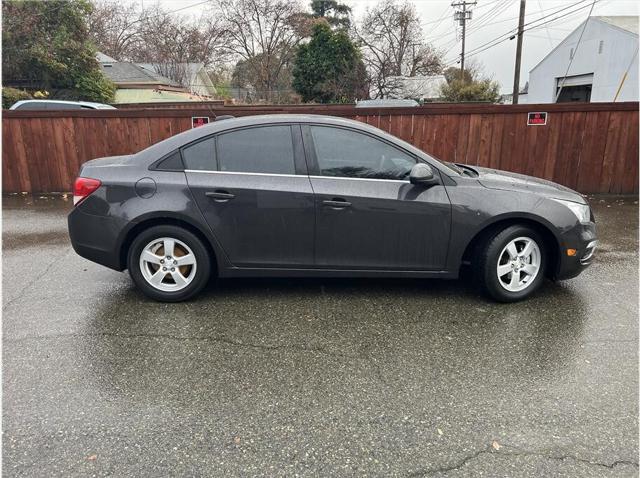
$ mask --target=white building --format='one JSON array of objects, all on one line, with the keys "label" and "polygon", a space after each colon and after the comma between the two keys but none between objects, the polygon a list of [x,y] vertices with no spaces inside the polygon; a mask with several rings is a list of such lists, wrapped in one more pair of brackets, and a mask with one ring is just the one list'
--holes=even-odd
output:
[{"label": "white building", "polygon": [[[570,34],[538,64],[530,71],[528,93],[521,96],[521,103],[555,103],[560,86],[562,86],[557,102],[581,101],[586,102],[638,101],[638,16],[595,16],[589,18]],[[578,45],[583,28],[584,32]]]}]

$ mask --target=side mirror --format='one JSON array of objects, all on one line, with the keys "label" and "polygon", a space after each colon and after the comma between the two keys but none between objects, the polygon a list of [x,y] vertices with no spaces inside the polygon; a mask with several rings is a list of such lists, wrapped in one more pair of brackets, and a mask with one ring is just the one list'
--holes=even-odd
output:
[{"label": "side mirror", "polygon": [[428,186],[432,186],[439,183],[434,174],[432,168],[428,165],[424,163],[416,163],[412,168],[410,172],[410,183],[418,185]]}]

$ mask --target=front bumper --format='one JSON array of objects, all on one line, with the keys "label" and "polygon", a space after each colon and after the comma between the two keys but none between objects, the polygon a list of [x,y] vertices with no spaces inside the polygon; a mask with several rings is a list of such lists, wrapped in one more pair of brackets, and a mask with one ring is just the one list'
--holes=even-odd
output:
[{"label": "front bumper", "polygon": [[[555,276],[557,280],[569,279],[577,276],[593,262],[598,243],[595,224],[594,222],[579,224],[562,235],[560,246],[558,266]],[[570,255],[571,250],[575,250],[574,255]]]}]

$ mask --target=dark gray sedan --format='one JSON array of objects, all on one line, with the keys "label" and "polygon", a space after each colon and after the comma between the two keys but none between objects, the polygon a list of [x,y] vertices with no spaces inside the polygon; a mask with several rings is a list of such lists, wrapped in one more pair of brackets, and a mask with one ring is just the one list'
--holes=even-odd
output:
[{"label": "dark gray sedan", "polygon": [[439,161],[407,143],[363,123],[339,118],[307,115],[266,115],[218,121],[177,135],[133,155],[98,159],[84,163],[74,187],[74,209],[68,217],[71,242],[78,255],[117,270],[128,269],[135,284],[154,300],[178,301],[190,298],[203,289],[212,275],[223,277],[272,276],[457,278],[466,265],[484,291],[498,301],[516,301],[531,295],[547,278],[564,280],[575,276],[590,264],[597,244],[594,219],[589,206],[581,195],[560,185],[522,175]]}]

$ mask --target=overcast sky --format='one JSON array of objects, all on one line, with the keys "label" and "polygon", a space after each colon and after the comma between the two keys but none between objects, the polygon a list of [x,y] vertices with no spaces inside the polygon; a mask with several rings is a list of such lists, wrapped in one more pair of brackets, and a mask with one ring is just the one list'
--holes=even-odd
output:
[{"label": "overcast sky", "polygon": [[[512,90],[516,40],[507,40],[495,46],[483,45],[497,39],[517,28],[520,0],[477,0],[477,4],[472,7],[473,17],[467,24],[467,51],[471,55],[466,58],[475,58],[483,65],[486,73],[494,77],[501,85],[502,92],[509,94]],[[531,30],[525,32],[521,75],[521,86],[527,81],[529,71],[552,49],[574,29],[578,27],[588,16],[592,0],[527,0],[525,23],[532,22]],[[447,63],[455,66],[460,54],[460,28],[453,19],[452,0],[413,0],[421,19],[425,35],[433,45],[445,52]],[[638,15],[640,2],[636,0],[596,0],[592,15]],[[342,0],[352,7],[355,20],[361,19],[367,9],[374,6],[379,0]],[[202,3],[202,0],[160,0],[161,5],[168,10],[174,10]],[[176,14],[198,15],[206,8],[206,4],[184,9]],[[540,25],[570,12],[575,12],[544,25]],[[474,55],[474,50],[492,46]],[[144,0],[145,3],[156,3],[152,0]],[[534,21],[545,16],[549,16],[538,22]]]}]

